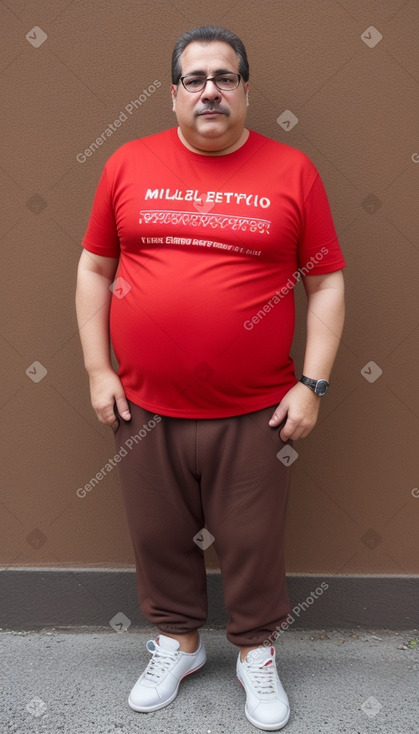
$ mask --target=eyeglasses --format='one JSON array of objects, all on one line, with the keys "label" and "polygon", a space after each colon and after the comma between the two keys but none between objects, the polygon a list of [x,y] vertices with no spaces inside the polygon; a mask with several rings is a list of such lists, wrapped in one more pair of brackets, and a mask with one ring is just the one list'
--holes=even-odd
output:
[{"label": "eyeglasses", "polygon": [[187,91],[192,93],[201,92],[205,87],[208,81],[212,81],[220,91],[231,91],[235,89],[239,86],[241,79],[241,75],[237,73],[221,73],[211,77],[206,77],[192,74],[180,77],[180,80],[183,86]]}]

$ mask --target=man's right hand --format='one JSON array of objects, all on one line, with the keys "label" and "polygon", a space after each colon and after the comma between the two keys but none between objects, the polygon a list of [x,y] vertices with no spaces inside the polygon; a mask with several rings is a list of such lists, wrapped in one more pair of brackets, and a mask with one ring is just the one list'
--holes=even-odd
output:
[{"label": "man's right hand", "polygon": [[119,378],[113,369],[89,374],[91,401],[93,407],[100,422],[110,425],[114,430],[118,425],[118,420],[114,410],[115,403],[118,412],[121,418],[127,421],[131,419],[131,415],[123,387]]}]

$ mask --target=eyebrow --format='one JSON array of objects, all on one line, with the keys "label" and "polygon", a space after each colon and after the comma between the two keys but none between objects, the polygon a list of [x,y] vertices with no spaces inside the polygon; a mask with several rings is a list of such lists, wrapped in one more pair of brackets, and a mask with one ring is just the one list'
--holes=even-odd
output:
[{"label": "eyebrow", "polygon": [[[206,76],[207,72],[204,70],[194,70],[184,75],[190,76],[188,75],[201,76]],[[225,69],[221,68],[223,69],[218,69],[213,72],[213,75],[216,75],[230,73],[237,73],[239,72],[234,72],[229,69]]]}]

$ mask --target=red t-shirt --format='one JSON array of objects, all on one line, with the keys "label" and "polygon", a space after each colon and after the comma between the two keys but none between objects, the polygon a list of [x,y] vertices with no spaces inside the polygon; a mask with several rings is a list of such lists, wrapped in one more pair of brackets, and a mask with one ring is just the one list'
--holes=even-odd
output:
[{"label": "red t-shirt", "polygon": [[112,296],[110,319],[111,340],[119,366],[119,375],[129,400],[153,413],[182,418],[221,418],[256,411],[279,402],[296,381],[293,362],[289,354],[294,332],[294,286],[301,274],[326,274],[343,268],[345,264],[338,243],[324,187],[315,167],[302,152],[251,131],[247,142],[235,152],[218,157],[191,153],[180,141],[175,127],[161,133],[126,143],[110,157],[100,179],[83,245],[89,252],[120,259]]}]

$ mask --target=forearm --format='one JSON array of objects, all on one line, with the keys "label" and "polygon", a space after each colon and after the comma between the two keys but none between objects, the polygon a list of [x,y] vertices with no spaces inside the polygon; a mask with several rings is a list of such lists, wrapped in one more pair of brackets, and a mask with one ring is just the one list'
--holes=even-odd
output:
[{"label": "forearm", "polygon": [[109,313],[112,294],[110,290],[112,279],[98,273],[79,267],[77,282],[76,303],[77,317],[85,367],[89,375],[108,369],[112,369],[110,353],[109,324]]},{"label": "forearm", "polygon": [[[344,289],[342,272],[338,272],[323,276],[308,276],[303,280],[308,299],[307,320],[307,335],[303,371],[304,375],[312,379],[329,379],[340,341],[344,319]],[[285,424],[280,432],[280,436],[283,441],[300,439],[308,435],[317,421],[321,398],[298,381],[285,395],[274,412],[269,422],[270,427],[278,426],[285,419]]]},{"label": "forearm", "polygon": [[311,290],[307,288],[308,305],[307,312],[307,333],[304,359],[303,374],[312,379],[329,379],[339,346],[343,328],[345,312],[343,278],[340,272],[329,279],[330,285]]}]

